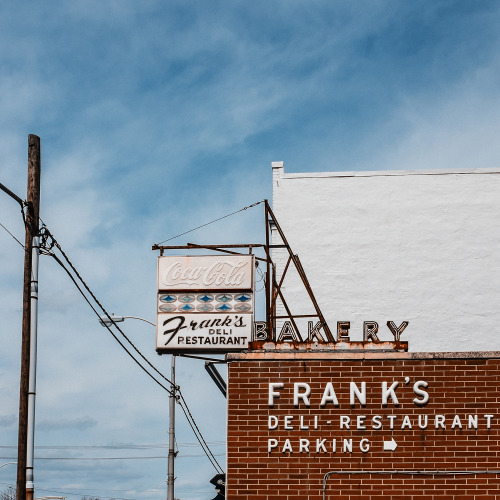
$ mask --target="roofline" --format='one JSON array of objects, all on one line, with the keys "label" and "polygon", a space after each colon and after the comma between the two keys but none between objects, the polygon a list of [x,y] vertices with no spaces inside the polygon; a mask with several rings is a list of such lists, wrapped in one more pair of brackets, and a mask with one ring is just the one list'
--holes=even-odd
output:
[{"label": "roofline", "polygon": [[373,360],[407,360],[412,361],[432,360],[436,361],[443,360],[491,360],[500,359],[500,351],[478,351],[456,352],[377,352],[370,351],[360,352],[351,352],[347,350],[343,352],[328,352],[314,351],[302,352],[298,351],[280,352],[275,351],[259,352],[250,351],[237,353],[226,353],[226,361],[230,362],[235,361],[283,361],[306,360],[341,360],[345,361],[350,360],[356,361]]},{"label": "roofline", "polygon": [[398,170],[376,171],[356,171],[334,172],[316,172],[294,173],[285,173],[283,162],[272,162],[272,168],[276,170],[279,175],[279,178],[284,179],[322,178],[339,178],[362,177],[388,177],[418,175],[449,175],[500,174],[500,167],[494,168],[457,169],[438,169]]}]

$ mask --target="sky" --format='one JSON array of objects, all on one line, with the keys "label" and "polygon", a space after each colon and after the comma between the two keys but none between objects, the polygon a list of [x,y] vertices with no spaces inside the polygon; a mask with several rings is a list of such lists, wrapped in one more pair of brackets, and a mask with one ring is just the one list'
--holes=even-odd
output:
[{"label": "sky", "polygon": [[[114,314],[137,316],[155,322],[157,253],[150,246],[271,196],[271,161],[284,161],[286,172],[479,168],[500,166],[500,4],[495,1],[306,0],[230,1],[85,0],[1,2],[0,7],[0,182],[24,199],[26,195],[28,133],[40,136],[42,149],[41,218],[105,308]],[[98,321],[62,268],[49,256],[40,257],[39,320],[35,450],[35,496],[58,495],[77,500],[85,495],[105,498],[151,500],[166,498],[168,423],[168,394],[141,371]],[[0,244],[0,464],[16,460],[20,361],[23,258],[24,227],[18,204],[0,191],[0,224]],[[201,360],[177,359],[177,382],[201,431],[223,468],[225,463],[225,399],[207,375]],[[209,480],[215,473],[178,407],[177,420],[176,499],[201,500],[215,496]],[[168,243],[263,243],[265,239],[262,204]],[[154,327],[130,319],[120,325],[141,352],[168,376],[171,357],[156,355]],[[16,466],[0,467],[0,490],[15,484]]]}]

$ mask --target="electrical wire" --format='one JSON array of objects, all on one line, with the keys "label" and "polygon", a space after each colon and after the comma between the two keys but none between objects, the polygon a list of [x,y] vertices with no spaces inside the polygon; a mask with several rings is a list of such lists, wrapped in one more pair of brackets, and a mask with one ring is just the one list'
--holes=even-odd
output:
[{"label": "electrical wire", "polygon": [[[153,459],[167,459],[169,456],[159,456],[121,457],[43,457],[37,456],[34,460],[53,461],[57,461],[61,460],[68,461],[97,461],[101,460],[105,461],[122,460],[130,460]],[[8,460],[8,458],[0,457],[1,460]],[[202,454],[197,456],[203,456]],[[10,460],[15,458],[9,458]]]},{"label": "electrical wire", "polygon": [[[164,375],[147,359],[113,320],[108,312],[100,302],[76,269],[63,250],[60,245],[47,228],[45,226],[45,230],[48,236],[52,239],[52,243],[61,253],[68,264],[92,298],[109,320],[121,334],[129,344],[150,367],[162,378],[171,385],[173,385],[171,380],[170,380]],[[94,311],[99,318],[101,317],[93,307]],[[105,325],[108,329],[111,332],[109,325]],[[58,262],[62,265],[61,261]],[[55,254],[51,253],[49,254],[53,255]]]},{"label": "electrical wire", "polygon": [[[203,437],[192,415],[181,393],[182,403],[177,401],[186,416],[188,422],[207,457],[214,467],[217,472],[222,472],[222,468],[215,458]],[[149,372],[133,355],[113,332],[108,324],[105,326],[115,339],[143,371],[147,374],[161,387],[172,396],[172,391],[168,389]],[[72,275],[61,260],[52,252],[41,251],[42,253],[53,257],[67,273],[88,304],[97,316],[100,317],[98,312],[91,303]],[[114,322],[115,326],[129,342],[141,356],[144,359],[168,382],[172,385],[170,381],[159,372],[131,342],[128,338]],[[100,304],[81,277],[80,279],[104,312],[108,315],[108,318],[112,321],[106,310]],[[64,253],[57,242],[53,238],[54,244],[62,253]],[[79,275],[76,270],[75,273]]]},{"label": "electrical wire", "polygon": [[179,237],[207,226],[211,224],[219,221],[241,212],[265,202],[265,199],[240,209],[236,211],[206,223],[177,235],[164,240],[154,245],[157,246],[161,245],[166,242],[170,241]]},{"label": "electrical wire", "polygon": [[[222,468],[209,448],[191,413],[183,396],[181,391],[179,389],[179,395],[182,402],[180,405],[183,410],[190,425],[202,448],[208,456],[209,453],[212,458],[211,460],[209,456],[209,459],[218,473],[222,473],[223,469]],[[193,428],[193,424],[196,430]]]},{"label": "electrical wire", "polygon": [[25,248],[21,241],[20,241],[7,229],[5,225],[3,225],[0,221],[0,226],[18,243],[23,249]]},{"label": "electrical wire", "polygon": [[[91,498],[96,498],[96,495],[82,495],[82,493],[74,493],[60,490],[56,489],[46,489],[37,487],[37,491],[49,493],[54,493],[61,494],[67,496],[75,496]],[[113,497],[98,495],[98,498],[102,500],[132,500],[134,499],[113,496]],[[106,491],[115,491],[113,490],[103,490]],[[115,490],[118,491],[127,491],[125,490]],[[89,491],[87,490],[79,490],[82,491]],[[96,490],[99,491],[101,490]]]},{"label": "electrical wire", "polygon": [[[109,461],[132,460],[148,460],[161,459],[163,460],[168,459],[168,455],[163,456],[141,456],[119,457],[49,457],[37,456],[34,460],[53,461],[57,461],[61,460],[66,461]],[[178,456],[181,458],[191,458],[202,457],[206,455],[205,453],[201,454],[185,454]],[[0,460],[14,460],[18,457],[0,457]],[[216,455],[219,456],[224,456],[223,452]]]},{"label": "electrical wire", "polygon": [[[172,391],[170,390],[152,375],[133,355],[115,334],[111,329],[109,325],[106,324],[104,325],[119,344],[142,370],[149,376],[161,387],[167,392],[171,395]],[[41,251],[42,254],[52,256],[56,261],[66,272],[78,290],[96,315],[98,317],[100,317],[99,313],[94,307],[90,301],[69,271],[64,265],[62,261],[54,254],[51,252]]]},{"label": "electrical wire", "polygon": [[[48,446],[36,445],[34,449],[41,450],[94,450],[98,449],[115,450],[138,450],[161,449],[169,449],[169,444],[139,444],[135,445],[131,444],[129,445],[64,445]],[[198,446],[199,443],[186,443],[184,442],[178,443],[176,439],[177,444],[184,447],[193,447]],[[17,445],[0,445],[0,449],[10,449],[17,450]],[[225,441],[213,441],[209,443],[213,446],[220,446],[225,445]]]},{"label": "electrical wire", "polygon": [[199,441],[201,446],[212,465],[217,472],[218,473],[223,473],[222,469],[215,458],[215,457],[211,451],[204,448],[202,441],[198,436],[196,433],[195,429],[188,416],[188,413],[183,405],[181,405],[181,409],[182,409],[191,428],[195,434],[195,435]]},{"label": "electrical wire", "polygon": [[255,284],[259,283],[260,281],[264,280],[264,275],[260,268],[257,266],[256,265],[256,270],[259,275],[260,275],[260,279],[255,281]]},{"label": "electrical wire", "polygon": [[[180,397],[175,399],[181,407],[193,431],[205,454],[218,473],[223,471],[209,448],[190,411],[185,400],[177,387],[167,378],[144,356],[112,319],[110,315],[102,305],[63,250],[61,246],[54,237],[43,222],[42,235],[42,243],[43,249],[41,253],[47,255],[52,256],[60,266],[64,269],[95,314],[100,318],[99,314],[75,279],[73,275],[62,261],[54,253],[51,248],[56,247],[77,277],[94,301],[105,314],[109,320],[146,363],[166,381],[170,384],[171,387],[175,387],[174,392],[178,390]],[[121,346],[140,368],[168,393],[172,396],[173,391],[165,386],[138,361],[135,357],[119,339],[111,329],[109,325],[103,324]],[[52,242],[47,246],[48,237]]]}]

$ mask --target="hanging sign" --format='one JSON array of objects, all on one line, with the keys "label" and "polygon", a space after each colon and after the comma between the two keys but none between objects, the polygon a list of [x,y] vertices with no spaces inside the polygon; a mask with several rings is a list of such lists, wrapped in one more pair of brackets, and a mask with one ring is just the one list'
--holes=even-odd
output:
[{"label": "hanging sign", "polygon": [[251,339],[254,319],[254,255],[234,255],[218,256],[167,256],[158,258],[157,331],[156,351],[160,353],[172,351],[223,352],[246,350]]}]

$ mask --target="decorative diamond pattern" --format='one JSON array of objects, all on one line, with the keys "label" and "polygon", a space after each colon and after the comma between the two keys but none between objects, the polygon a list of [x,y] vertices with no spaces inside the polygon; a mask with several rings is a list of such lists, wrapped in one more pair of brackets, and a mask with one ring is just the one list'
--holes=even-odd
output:
[{"label": "decorative diamond pattern", "polygon": [[253,309],[253,297],[251,293],[220,293],[216,294],[208,293],[201,293],[197,294],[193,293],[163,293],[158,295],[158,308],[159,312],[167,312],[171,313],[186,312],[197,312],[201,313],[214,312],[225,312],[250,313]]}]

